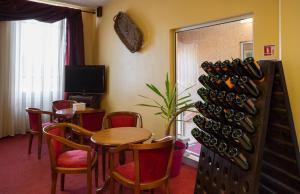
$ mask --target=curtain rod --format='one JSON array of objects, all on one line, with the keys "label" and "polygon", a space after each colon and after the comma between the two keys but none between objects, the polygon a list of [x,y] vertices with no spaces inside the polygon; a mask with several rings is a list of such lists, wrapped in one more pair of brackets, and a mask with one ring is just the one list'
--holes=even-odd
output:
[{"label": "curtain rod", "polygon": [[30,1],[40,3],[42,3],[50,5],[58,6],[62,7],[66,7],[70,8],[77,9],[81,10],[82,12],[94,14],[96,13],[95,9],[81,6],[69,4],[68,3],[64,3],[52,0],[28,0]]}]

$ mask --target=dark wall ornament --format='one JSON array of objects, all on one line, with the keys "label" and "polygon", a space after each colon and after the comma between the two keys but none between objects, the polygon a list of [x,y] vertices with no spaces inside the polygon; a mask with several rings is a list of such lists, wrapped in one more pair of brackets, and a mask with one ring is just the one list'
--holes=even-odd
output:
[{"label": "dark wall ornament", "polygon": [[143,35],[141,31],[138,27],[131,19],[127,14],[123,12],[119,12],[114,18],[114,28],[116,32],[121,40],[129,50],[133,53],[137,51],[142,47],[143,41]]}]

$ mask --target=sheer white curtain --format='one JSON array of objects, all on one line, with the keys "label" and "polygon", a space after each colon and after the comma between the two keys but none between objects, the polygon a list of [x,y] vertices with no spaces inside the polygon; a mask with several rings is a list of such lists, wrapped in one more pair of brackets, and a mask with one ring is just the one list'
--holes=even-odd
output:
[{"label": "sheer white curtain", "polygon": [[[34,107],[46,110],[51,110],[51,102],[58,99],[62,99],[63,95],[63,72],[64,68],[66,43],[65,38],[66,30],[64,21],[57,22],[52,24],[44,23],[32,20],[9,22],[4,22],[6,31],[0,33],[0,37],[6,36],[6,45],[2,44],[2,37],[0,48],[1,78],[0,92],[6,95],[0,98],[0,102],[5,108],[0,114],[0,137],[21,133],[25,133],[28,126],[27,116],[25,110],[26,107]],[[4,56],[2,59],[2,52]]]}]

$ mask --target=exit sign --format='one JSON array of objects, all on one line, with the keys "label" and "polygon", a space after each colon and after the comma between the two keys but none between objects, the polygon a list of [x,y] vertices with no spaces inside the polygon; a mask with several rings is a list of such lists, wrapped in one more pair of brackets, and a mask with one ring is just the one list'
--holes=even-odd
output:
[{"label": "exit sign", "polygon": [[264,56],[274,56],[275,49],[275,45],[265,45],[264,48]]}]

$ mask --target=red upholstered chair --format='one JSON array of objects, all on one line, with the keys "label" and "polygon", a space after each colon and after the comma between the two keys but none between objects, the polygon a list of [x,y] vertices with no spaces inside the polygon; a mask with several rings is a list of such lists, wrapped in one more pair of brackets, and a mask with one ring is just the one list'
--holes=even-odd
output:
[{"label": "red upholstered chair", "polygon": [[76,101],[72,100],[56,100],[58,101],[53,101],[52,104],[52,108],[54,116],[54,119],[58,121],[59,122],[69,121],[73,119],[71,118],[64,118],[60,117],[55,114],[56,112],[57,111],[63,109],[72,108],[74,103],[76,103]]},{"label": "red upholstered chair", "polygon": [[108,128],[125,127],[143,127],[142,118],[140,114],[135,112],[124,111],[121,111],[117,112],[112,112],[110,113],[105,117],[104,128]]},{"label": "red upholstered chair", "polygon": [[[118,182],[122,185],[128,187],[133,188],[135,194],[139,194],[143,190],[151,190],[165,184],[166,189],[166,193],[170,194],[169,193],[168,183],[170,175],[171,166],[174,147],[174,141],[172,137],[167,137],[161,141],[157,141],[153,143],[149,144],[129,144],[120,146],[116,148],[112,148],[109,150],[110,156],[110,170],[111,176],[110,189],[110,193],[113,194],[114,192],[114,181]],[[128,149],[133,151],[134,161],[121,165],[115,165],[114,159],[116,154],[123,150],[128,150]]]},{"label": "red upholstered chair", "polygon": [[[41,110],[36,108],[26,108],[26,113],[27,111],[28,115],[30,130],[29,139],[28,154],[31,154],[31,151],[33,136],[38,136],[38,159],[42,158],[41,157],[42,141],[42,135],[43,135],[42,131],[43,127],[44,127],[52,123],[53,119],[53,115],[52,112],[44,111]],[[45,114],[50,116],[50,118],[48,122],[42,122],[42,115]]]},{"label": "red upholstered chair", "polygon": [[[92,110],[76,111],[76,115],[78,115],[79,119],[79,125],[87,130],[94,132],[100,131],[102,128],[103,123],[103,119],[105,115],[105,111],[98,109],[94,109]],[[81,137],[81,141],[83,144],[83,140]]]},{"label": "red upholstered chair", "polygon": [[94,133],[87,130],[77,125],[69,123],[58,123],[47,126],[43,130],[46,136],[49,152],[51,168],[51,175],[52,179],[51,190],[51,194],[56,194],[56,187],[57,177],[58,173],[61,173],[61,190],[64,191],[64,182],[65,174],[72,174],[87,173],[87,193],[90,194],[92,193],[92,169],[95,168],[95,179],[96,187],[98,184],[98,177],[97,152],[89,145],[79,144],[70,140],[64,137],[65,129],[67,128],[71,128],[75,130],[82,135],[88,136],[89,137],[94,134]]},{"label": "red upholstered chair", "polygon": [[[103,124],[103,128],[108,128],[127,127],[138,127],[143,128],[142,117],[139,113],[126,111],[119,111],[117,112],[113,112],[109,113],[105,116]],[[106,152],[108,148],[106,146],[102,146],[102,163],[103,169],[102,167],[103,173],[103,180],[105,180],[106,162]],[[125,161],[125,153],[123,152],[120,153],[121,160]]]}]

